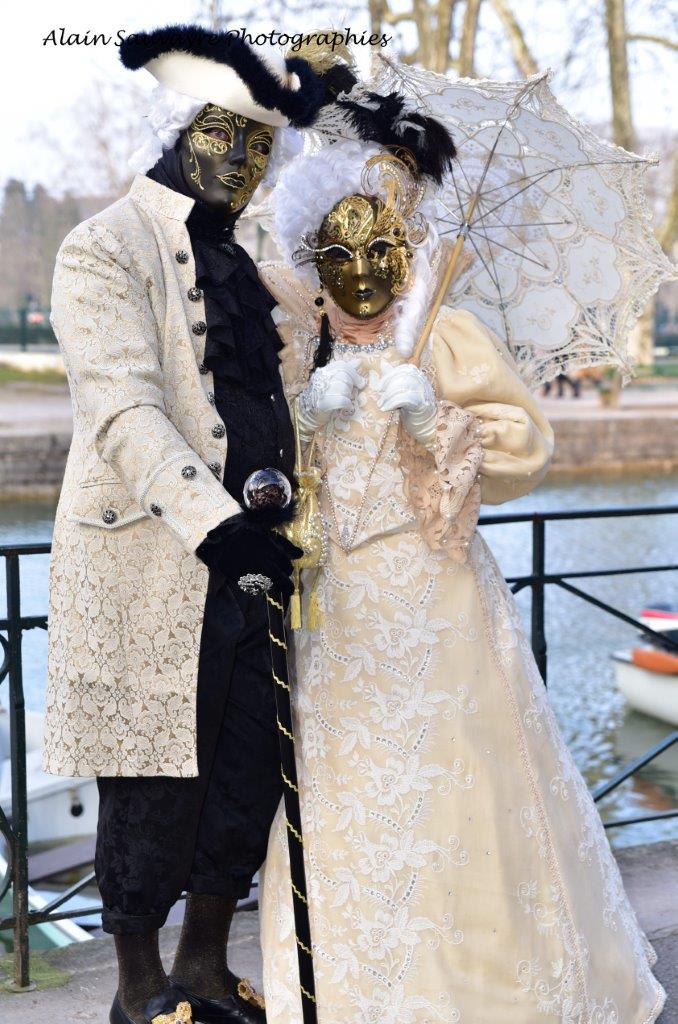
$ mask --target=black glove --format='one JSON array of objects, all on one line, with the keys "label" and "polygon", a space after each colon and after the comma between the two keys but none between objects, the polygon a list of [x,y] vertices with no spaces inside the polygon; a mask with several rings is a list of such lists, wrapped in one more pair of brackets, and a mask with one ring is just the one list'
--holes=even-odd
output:
[{"label": "black glove", "polygon": [[293,570],[292,561],[301,557],[304,552],[280,534],[271,532],[261,525],[253,522],[244,514],[239,514],[226,520],[209,532],[196,551],[197,556],[212,570],[220,574],[228,583],[237,585],[241,577],[250,574],[259,574],[271,579],[275,588],[288,598],[294,589],[290,579]]}]

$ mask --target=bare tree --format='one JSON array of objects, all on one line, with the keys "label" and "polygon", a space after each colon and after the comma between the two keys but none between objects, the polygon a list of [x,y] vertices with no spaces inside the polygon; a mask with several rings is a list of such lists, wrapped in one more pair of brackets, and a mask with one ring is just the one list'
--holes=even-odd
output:
[{"label": "bare tree", "polygon": [[632,118],[627,46],[628,39],[626,25],[626,0],[605,0],[605,20],[606,24],[610,90],[612,109],[612,130],[614,143],[630,151],[636,151],[636,139]]},{"label": "bare tree", "polygon": [[60,130],[58,135],[46,134],[44,145],[51,151],[54,170],[54,186],[67,181],[70,191],[82,195],[98,195],[117,198],[125,192],[134,173],[128,165],[129,158],[140,143],[143,131],[143,119],[147,106],[147,90],[131,79],[124,86],[96,78],[70,110],[70,123],[66,131]]},{"label": "bare tree", "polygon": [[479,19],[482,0],[467,0],[465,7],[459,46],[458,72],[461,77],[475,77],[475,57]]},{"label": "bare tree", "polygon": [[525,77],[534,74],[539,71],[539,66],[532,53],[527,43],[525,35],[508,0],[491,0],[491,5],[503,26],[510,45],[513,58],[517,68]]}]

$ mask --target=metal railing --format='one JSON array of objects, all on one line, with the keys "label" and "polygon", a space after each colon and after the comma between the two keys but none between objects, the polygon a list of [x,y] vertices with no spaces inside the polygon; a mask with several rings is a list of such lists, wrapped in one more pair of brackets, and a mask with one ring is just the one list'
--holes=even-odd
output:
[{"label": "metal railing", "polygon": [[[22,669],[22,636],[27,630],[47,628],[47,616],[23,616],[21,612],[20,577],[20,559],[24,556],[50,553],[50,544],[0,546],[0,558],[4,558],[6,570],[7,619],[0,619],[0,642],[4,655],[0,671],[0,684],[8,677],[9,690],[12,782],[12,823],[0,809],[0,832],[6,839],[9,852],[7,874],[0,884],[0,901],[13,889],[13,915],[0,920],[0,931],[12,929],[14,938],[14,980],[11,986],[15,991],[26,991],[30,987],[28,930],[31,925],[100,913],[100,905],[70,911],[61,909],[75,895],[94,882],[94,874],[90,872],[40,910],[30,910],[28,897],[27,785],[26,762],[25,712]],[[641,633],[656,637],[652,630],[613,606],[584,591],[571,581],[602,577],[676,571],[678,563],[576,572],[546,572],[546,523],[563,521],[678,514],[678,505],[669,506],[603,509],[560,512],[487,515],[480,518],[480,525],[532,523],[532,567],[529,575],[510,577],[506,580],[514,594],[528,587],[531,591],[531,635],[533,652],[545,684],[547,680],[547,647],[545,625],[545,587],[555,586],[615,617]],[[606,796],[678,741],[678,729],[594,789],[592,795],[596,801]],[[677,809],[637,816],[605,823],[606,829],[678,816]],[[678,652],[678,645],[667,640],[665,646]]]}]

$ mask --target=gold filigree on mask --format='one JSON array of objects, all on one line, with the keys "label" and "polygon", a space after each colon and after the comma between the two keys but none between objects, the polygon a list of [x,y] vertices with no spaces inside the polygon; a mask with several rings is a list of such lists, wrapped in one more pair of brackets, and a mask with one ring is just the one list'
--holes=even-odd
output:
[{"label": "gold filigree on mask", "polygon": [[343,198],[325,218],[318,234],[316,253],[316,259],[322,279],[328,284],[343,285],[342,264],[361,257],[369,261],[376,276],[387,280],[393,296],[400,294],[409,286],[409,264],[406,223],[396,209],[388,207],[380,198],[371,198],[361,195],[354,195]]},{"label": "gold filigree on mask", "polygon": [[[393,151],[384,151],[367,160],[361,175],[362,193],[343,197],[325,217],[317,233],[305,236],[293,257],[298,263],[315,262],[321,280],[332,296],[346,312],[362,317],[373,316],[410,287],[412,276],[412,259],[414,248],[425,240],[428,229],[427,221],[416,211],[425,193],[413,156],[407,150],[400,149]],[[345,279],[347,270],[354,281],[361,259],[369,262],[371,281],[365,281],[362,299],[359,287],[351,291]]]},{"label": "gold filigree on mask", "polygon": [[369,196],[382,196],[386,207],[399,213],[403,219],[410,220],[424,197],[425,187],[418,174],[416,162],[409,150],[401,148],[396,150],[382,152],[368,159],[362,171],[361,182],[363,192]]},{"label": "gold filigree on mask", "polygon": [[217,175],[218,179],[234,191],[233,204],[234,209],[238,209],[243,205],[248,202],[264,175],[268,163],[273,141],[273,129],[266,126],[260,126],[251,132],[246,139],[246,158],[244,166],[250,172],[245,175],[236,171],[225,175]]},{"label": "gold filigree on mask", "polygon": [[[213,156],[226,155],[233,145],[236,127],[243,127],[247,119],[213,104],[207,104],[195,117],[188,130],[189,146],[193,168],[190,176],[192,181],[200,188],[204,188],[201,179],[201,167],[196,153],[200,152]],[[216,138],[207,133],[218,129],[226,135],[225,139]]]},{"label": "gold filigree on mask", "polygon": [[[224,186],[233,192],[232,208],[239,209],[247,203],[264,175],[273,143],[273,129],[213,104],[207,104],[196,116],[187,131],[189,149],[190,175],[191,181],[204,192],[205,187],[202,181],[202,171],[198,154],[203,154],[212,158],[222,156],[226,158],[233,147],[237,130],[253,126],[245,138],[245,159],[240,169],[214,175]],[[220,131],[224,137],[220,139],[209,133]]]}]

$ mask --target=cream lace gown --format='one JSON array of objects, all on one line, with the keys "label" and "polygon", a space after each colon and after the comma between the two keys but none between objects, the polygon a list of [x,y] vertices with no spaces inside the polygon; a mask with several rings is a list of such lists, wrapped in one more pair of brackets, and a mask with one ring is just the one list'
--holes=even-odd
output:
[{"label": "cream lace gown", "polygon": [[[317,438],[327,483],[321,502],[331,540],[320,592],[326,621],[320,631],[296,634],[296,733],[320,1024],[611,1024],[649,1024],[658,1018],[665,994],[649,969],[655,957],[633,914],[594,805],[559,733],[513,600],[487,547],[475,530],[479,493],[496,501],[529,489],[547,463],[551,432],[498,344],[469,314],[445,310],[433,331],[431,370],[442,406],[435,460],[400,434],[397,419],[379,411],[374,397],[382,370],[400,360],[392,346],[350,350],[368,380],[352,417],[337,416]],[[302,1024],[283,807],[272,829],[263,885],[262,933],[267,1024]],[[276,267],[267,267],[263,277],[289,312],[285,364],[292,394],[300,389],[313,319],[306,299]]]}]

